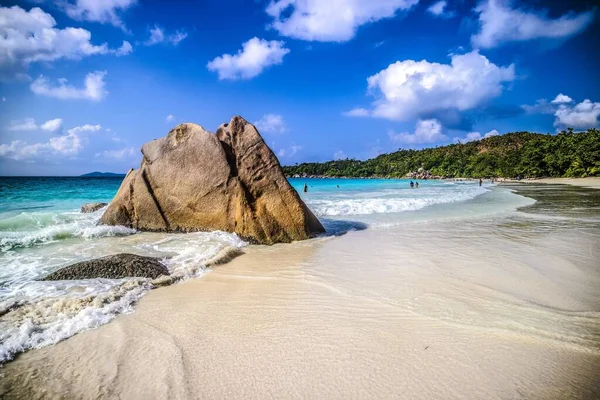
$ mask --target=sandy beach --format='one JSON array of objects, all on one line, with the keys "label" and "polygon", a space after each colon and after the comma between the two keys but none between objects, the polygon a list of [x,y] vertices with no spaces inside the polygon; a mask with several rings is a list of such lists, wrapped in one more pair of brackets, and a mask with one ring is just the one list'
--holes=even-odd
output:
[{"label": "sandy beach", "polygon": [[[496,214],[479,213],[477,204],[469,207],[469,215],[417,222],[286,245],[248,248],[245,254],[199,278],[149,292],[131,314],[118,316],[114,321],[51,346],[25,353],[1,368],[0,394],[6,398],[359,398],[526,398],[539,399],[596,398],[600,392],[600,310],[599,231],[595,213],[588,219],[578,218],[565,203],[550,202],[555,212],[538,212],[529,199],[519,196],[523,211],[502,211]],[[514,186],[526,195],[539,198],[550,192],[542,185]],[[491,195],[504,196],[506,189],[495,189]]]},{"label": "sandy beach", "polygon": [[554,178],[532,179],[524,179],[520,181],[512,180],[506,180],[506,182],[517,183],[534,183],[557,184],[563,184],[575,186],[591,188],[600,189],[600,177],[589,177],[585,178]]}]

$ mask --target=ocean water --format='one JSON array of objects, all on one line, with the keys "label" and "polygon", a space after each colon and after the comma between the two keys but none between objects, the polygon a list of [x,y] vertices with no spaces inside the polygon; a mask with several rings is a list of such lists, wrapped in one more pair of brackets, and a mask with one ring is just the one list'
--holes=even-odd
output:
[{"label": "ocean water", "polygon": [[[0,363],[10,359],[18,352],[55,343],[78,332],[104,324],[120,313],[131,312],[136,301],[154,286],[150,280],[139,278],[114,280],[100,279],[73,281],[44,282],[37,280],[54,271],[76,262],[111,254],[126,252],[158,257],[165,263],[173,275],[182,278],[197,277],[205,272],[207,263],[224,254],[244,248],[247,244],[234,234],[222,232],[203,232],[184,234],[173,234],[138,232],[126,227],[112,227],[97,225],[104,209],[84,215],[78,211],[82,204],[90,202],[110,202],[123,178],[45,178],[0,178]],[[340,235],[352,229],[382,229],[411,222],[456,217],[466,212],[487,214],[525,203],[515,202],[518,197],[505,190],[490,196],[490,183],[481,187],[475,182],[421,181],[418,189],[409,187],[409,180],[341,179],[290,179],[291,183],[314,213],[320,218],[328,232],[325,236]],[[306,194],[302,190],[305,183],[309,186]]]}]

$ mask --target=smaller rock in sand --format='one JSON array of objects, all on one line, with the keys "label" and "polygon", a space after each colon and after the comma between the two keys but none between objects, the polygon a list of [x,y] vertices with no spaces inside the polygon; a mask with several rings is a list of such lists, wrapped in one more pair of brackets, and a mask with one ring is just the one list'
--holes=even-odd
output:
[{"label": "smaller rock in sand", "polygon": [[97,278],[118,279],[129,277],[144,277],[155,279],[163,275],[169,275],[169,271],[157,258],[135,255],[134,254],[122,253],[81,262],[68,266],[54,272],[42,279],[43,281],[64,280],[91,279]]},{"label": "smaller rock in sand", "polygon": [[95,203],[90,203],[84,204],[81,208],[81,213],[92,213],[108,205],[108,203],[103,203],[97,202]]}]

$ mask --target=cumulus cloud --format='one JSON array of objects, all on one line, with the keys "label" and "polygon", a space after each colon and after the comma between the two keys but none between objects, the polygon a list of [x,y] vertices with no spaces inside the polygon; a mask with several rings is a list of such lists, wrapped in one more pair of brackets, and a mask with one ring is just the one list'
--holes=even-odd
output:
[{"label": "cumulus cloud", "polygon": [[[367,79],[369,92],[377,97],[368,115],[393,120],[409,120],[415,118],[422,118],[449,111],[464,111],[478,107],[501,94],[504,88],[503,84],[515,80],[514,64],[504,67],[498,66],[476,51],[460,55],[452,55],[450,64],[431,63],[425,60],[420,61],[406,60],[397,62]],[[347,112],[362,116],[368,114],[363,110]]]},{"label": "cumulus cloud", "polygon": [[168,115],[167,116],[165,120],[166,122],[170,122],[173,121],[174,117],[174,116],[170,114]]},{"label": "cumulus cloud", "polygon": [[600,103],[590,101],[589,99],[585,99],[584,101],[576,105],[560,104],[554,115],[555,115],[555,119],[554,126],[559,129],[569,128],[579,129],[583,130],[600,126],[599,118],[600,114]]},{"label": "cumulus cloud", "polygon": [[353,38],[358,28],[362,25],[395,16],[398,11],[408,10],[419,2],[419,0],[389,0],[379,1],[345,0],[326,1],[312,0],[272,0],[266,9],[266,13],[274,19],[271,26],[284,36],[310,41],[337,42],[344,42]]},{"label": "cumulus cloud", "polygon": [[172,33],[168,33],[162,28],[158,26],[154,26],[154,28],[150,29],[150,36],[146,42],[143,43],[147,46],[150,46],[163,43],[164,44],[170,44],[176,46],[189,35],[183,31],[176,31]]},{"label": "cumulus cloud", "polygon": [[555,39],[568,38],[581,32],[589,26],[594,18],[594,10],[583,12],[578,14],[570,12],[555,19],[550,18],[545,10],[537,11],[520,8],[513,8],[511,0],[484,0],[474,9],[478,15],[479,29],[477,33],[471,36],[471,43],[478,48],[493,48],[508,42],[526,41],[536,39]]},{"label": "cumulus cloud", "polygon": [[30,88],[35,94],[60,99],[84,99],[94,101],[99,101],[105,98],[108,92],[105,88],[105,83],[104,78],[108,72],[104,71],[95,71],[86,75],[83,87],[78,88],[68,84],[66,79],[59,79],[58,84],[54,84],[41,75],[31,83]]},{"label": "cumulus cloud", "polygon": [[449,18],[453,17],[454,13],[447,10],[447,1],[443,0],[437,2],[432,4],[427,10],[429,13],[436,17]]},{"label": "cumulus cloud", "polygon": [[395,133],[392,131],[388,132],[388,136],[392,142],[396,143],[412,145],[419,144],[429,144],[448,139],[442,132],[442,127],[439,121],[432,119],[427,120],[419,120],[417,121],[414,133]]},{"label": "cumulus cloud", "polygon": [[262,133],[281,134],[285,132],[287,128],[283,119],[282,115],[272,114],[265,114],[258,121],[254,122],[255,127]]},{"label": "cumulus cloud", "polygon": [[12,141],[10,144],[0,144],[0,156],[10,158],[16,160],[28,160],[46,156],[74,156],[80,152],[86,139],[80,135],[84,132],[94,132],[101,129],[101,125],[85,125],[78,126],[68,130],[66,135],[49,138],[48,142],[29,144],[21,140]]},{"label": "cumulus cloud", "polygon": [[50,132],[54,132],[58,130],[62,127],[63,122],[61,118],[57,118],[55,119],[49,120],[44,123],[40,126],[42,130],[45,130]]},{"label": "cumulus cloud", "polygon": [[123,41],[122,45],[118,49],[114,50],[114,54],[117,56],[124,56],[130,54],[133,50],[133,48],[131,44],[127,41]]},{"label": "cumulus cloud", "polygon": [[51,15],[36,7],[28,11],[18,6],[11,7],[0,7],[0,58],[0,80],[27,79],[27,71],[30,64],[40,62],[50,62],[61,59],[77,60],[87,56],[103,54],[125,55],[131,53],[131,45],[125,41],[119,49],[110,49],[107,44],[95,45],[91,43],[91,33],[85,29],[68,27],[63,29],[55,28],[56,22]]},{"label": "cumulus cloud", "polygon": [[268,41],[255,37],[242,44],[243,48],[235,55],[225,54],[214,59],[207,64],[207,68],[211,71],[217,72],[220,80],[226,80],[249,79],[258,75],[266,68],[272,65],[281,64],[284,56],[291,51],[284,47],[284,42],[280,41]]},{"label": "cumulus cloud", "polygon": [[477,132],[471,132],[467,134],[464,138],[455,137],[454,140],[456,142],[466,143],[468,142],[480,140],[483,138],[488,138],[490,137],[499,135],[498,131],[494,129],[488,132],[483,135],[481,133]]},{"label": "cumulus cloud", "polygon": [[582,102],[576,104],[572,98],[560,92],[550,103],[545,99],[538,99],[534,106],[526,105],[521,107],[531,114],[554,114],[555,118],[554,125],[558,130],[570,128],[583,130],[600,126],[599,118],[600,116],[600,103],[586,99]]},{"label": "cumulus cloud", "polygon": [[7,129],[10,131],[32,131],[41,129],[47,131],[52,132],[56,131],[62,127],[62,119],[60,118],[49,120],[38,126],[34,118],[27,118],[22,121],[13,121]]},{"label": "cumulus cloud", "polygon": [[57,3],[63,7],[68,16],[76,20],[104,23],[110,24],[125,31],[127,30],[120,16],[120,14],[138,2],[135,0],[68,0]]},{"label": "cumulus cloud", "polygon": [[555,104],[564,104],[573,102],[573,99],[568,96],[561,93],[560,94],[556,96],[556,98],[550,103]]},{"label": "cumulus cloud", "polygon": [[102,126],[98,124],[96,125],[86,124],[84,125],[75,127],[68,130],[69,135],[70,134],[77,134],[83,132],[96,132],[102,129]]},{"label": "cumulus cloud", "polygon": [[114,150],[107,150],[95,154],[95,158],[101,158],[111,160],[115,160],[119,161],[128,158],[136,156],[136,150],[132,147],[128,147],[130,148],[126,148]]}]

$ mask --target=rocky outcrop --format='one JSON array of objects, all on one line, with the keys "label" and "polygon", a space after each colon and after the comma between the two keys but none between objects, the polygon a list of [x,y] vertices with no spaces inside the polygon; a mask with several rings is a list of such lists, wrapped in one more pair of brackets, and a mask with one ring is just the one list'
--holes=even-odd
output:
[{"label": "rocky outcrop", "polygon": [[414,172],[414,171],[410,172],[405,175],[405,178],[414,179],[426,180],[429,179],[446,179],[446,177],[431,174],[431,172],[427,170],[426,172],[423,168],[419,168],[418,171]]},{"label": "rocky outcrop", "polygon": [[96,278],[119,279],[129,277],[144,277],[154,279],[164,275],[169,275],[168,269],[155,258],[136,255],[127,253],[123,253],[81,262],[68,266],[54,272],[42,279],[46,281],[63,280],[92,279]]},{"label": "rocky outcrop", "polygon": [[81,208],[81,213],[92,213],[108,205],[108,203],[100,203],[96,202],[98,203],[90,203],[84,204]]},{"label": "rocky outcrop", "polygon": [[323,226],[307,207],[286,179],[277,158],[265,143],[255,127],[238,115],[219,127],[215,135],[198,125],[189,123],[179,125],[170,131],[166,137],[144,144],[142,148],[143,158],[139,169],[129,171],[117,193],[101,219],[103,224],[128,226],[139,230],[177,232],[222,230],[236,233],[244,239],[254,243],[269,244],[306,239],[324,231]]}]

